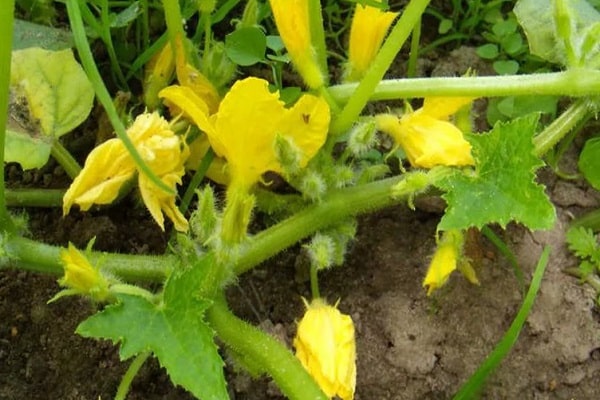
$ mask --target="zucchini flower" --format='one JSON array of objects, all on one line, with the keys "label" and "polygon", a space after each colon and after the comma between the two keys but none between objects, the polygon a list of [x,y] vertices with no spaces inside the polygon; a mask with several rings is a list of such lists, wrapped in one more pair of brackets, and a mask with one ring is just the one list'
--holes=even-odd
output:
[{"label": "zucchini flower", "polygon": [[475,165],[471,153],[471,145],[464,137],[462,132],[447,119],[461,108],[471,102],[473,98],[425,98],[423,107],[415,111],[411,110],[400,118],[391,114],[383,114],[376,116],[376,122],[378,129],[393,137],[398,145],[403,148],[412,167],[431,168],[438,165],[455,166]]},{"label": "zucchini flower", "polygon": [[270,0],[269,2],[279,33],[294,66],[310,89],[317,89],[324,85],[325,81],[323,74],[319,66],[316,53],[312,45],[308,4],[308,0]]},{"label": "zucchini flower", "polygon": [[[81,210],[86,211],[94,204],[109,204],[117,198],[120,190],[137,172],[136,165],[121,140],[115,137],[103,143],[92,150],[87,159],[83,169],[73,182],[63,197],[63,214],[67,215],[73,204],[78,204]],[[127,133],[143,160],[164,183],[175,191],[176,185],[181,183],[181,178],[184,174],[184,164],[189,154],[189,150],[182,137],[178,136],[171,130],[168,122],[156,113],[144,113],[137,117]],[[143,173],[138,173],[138,182],[143,201],[158,225],[164,230],[164,214],[173,221],[176,231],[187,231],[188,222],[175,206],[175,194],[167,193],[157,186]]]},{"label": "zucchini flower", "polygon": [[423,286],[428,288],[427,294],[428,296],[446,283],[451,273],[458,268],[462,273],[471,283],[480,285],[475,272],[469,262],[464,258],[462,254],[464,239],[463,233],[459,230],[450,230],[445,232],[439,242],[431,262],[425,278],[423,282]]},{"label": "zucchini flower", "polygon": [[70,242],[67,250],[61,250],[60,255],[64,270],[64,276],[58,281],[61,286],[69,288],[58,293],[51,301],[55,300],[65,295],[74,294],[78,294],[90,296],[94,301],[104,301],[110,296],[109,285],[107,280],[96,267],[92,266],[86,257]]},{"label": "zucchini flower", "polygon": [[261,178],[262,174],[268,171],[283,173],[285,166],[281,165],[277,153],[276,143],[278,137],[285,138],[298,152],[298,167],[305,167],[308,162],[324,144],[329,124],[330,114],[328,105],[324,99],[312,95],[304,94],[291,109],[285,107],[278,94],[269,92],[268,82],[258,78],[250,77],[236,82],[221,102],[217,113],[209,116],[208,108],[199,96],[188,96],[188,91],[181,87],[170,87],[163,90],[160,95],[179,108],[194,121],[197,126],[207,134],[210,143],[216,154],[226,159],[229,182],[227,193],[227,203],[224,213],[222,237],[229,242],[239,242],[246,233],[246,229],[254,203],[254,197],[250,195],[250,190]]},{"label": "zucchini flower", "polygon": [[356,348],[353,322],[350,316],[342,314],[335,306],[328,305],[324,300],[316,298],[308,305],[305,300],[307,311],[298,325],[297,335],[294,339],[293,344],[296,349],[296,355],[304,367],[319,385],[325,394],[330,397],[337,396],[343,400],[351,400],[354,396],[356,381]]},{"label": "zucchini flower", "polygon": [[348,53],[349,58],[345,73],[345,80],[350,82],[359,80],[363,77],[379,50],[390,26],[398,14],[394,12],[385,12],[380,8],[359,4],[357,1],[351,26]]}]

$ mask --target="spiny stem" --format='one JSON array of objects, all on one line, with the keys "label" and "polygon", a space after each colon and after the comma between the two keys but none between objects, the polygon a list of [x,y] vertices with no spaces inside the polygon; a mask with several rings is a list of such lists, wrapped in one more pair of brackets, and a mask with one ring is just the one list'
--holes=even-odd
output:
[{"label": "spiny stem", "polygon": [[293,400],[327,400],[328,398],[304,368],[296,357],[282,344],[261,330],[239,319],[228,309],[224,299],[220,298],[215,300],[214,304],[207,312],[207,321],[222,341],[237,353],[249,359],[263,371],[270,375],[286,397]]}]

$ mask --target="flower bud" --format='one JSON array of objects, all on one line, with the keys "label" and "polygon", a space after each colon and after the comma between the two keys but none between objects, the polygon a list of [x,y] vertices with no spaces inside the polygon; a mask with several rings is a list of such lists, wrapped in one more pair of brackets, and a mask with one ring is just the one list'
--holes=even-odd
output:
[{"label": "flower bud", "polygon": [[215,204],[214,193],[211,186],[206,185],[203,190],[197,190],[196,194],[198,198],[198,207],[192,214],[189,221],[191,232],[197,241],[203,244],[207,242],[215,232],[219,220],[219,216],[216,209]]},{"label": "flower bud", "polygon": [[351,152],[356,156],[360,156],[364,154],[377,144],[376,129],[375,121],[371,119],[369,121],[356,124],[350,132],[347,144]]},{"label": "flower bud", "polygon": [[[72,293],[86,295],[97,301],[104,301],[110,296],[109,285],[107,280],[96,267],[92,266],[86,257],[70,242],[67,250],[62,250],[60,255],[64,270],[64,275],[59,281],[60,285],[69,288]],[[61,296],[60,292],[55,299]]]},{"label": "flower bud", "polygon": [[325,181],[321,175],[317,172],[313,171],[308,171],[302,179],[300,183],[299,189],[302,193],[304,197],[309,199],[313,201],[318,201],[325,193],[327,189],[327,185]]},{"label": "flower bud", "polygon": [[304,316],[298,325],[298,331],[293,343],[296,350],[296,355],[304,367],[319,385],[325,394],[330,397],[337,396],[343,400],[352,400],[354,395],[356,380],[356,348],[353,322],[350,316],[342,314],[336,307],[328,305],[323,299],[316,298],[310,304],[306,304],[307,310]]}]

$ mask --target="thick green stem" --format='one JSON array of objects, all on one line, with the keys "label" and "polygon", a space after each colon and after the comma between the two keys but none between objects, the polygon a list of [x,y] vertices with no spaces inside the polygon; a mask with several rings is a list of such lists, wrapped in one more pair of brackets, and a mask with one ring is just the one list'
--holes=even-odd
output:
[{"label": "thick green stem", "polygon": [[121,140],[141,173],[145,174],[153,183],[167,193],[174,194],[173,190],[157,177],[144,161],[126,133],[125,129],[110,95],[102,79],[92,54],[87,38],[83,22],[79,5],[79,0],[66,0],[67,10],[71,29],[73,33],[74,40],[84,69],[94,88],[97,97],[104,108],[111,123],[117,135]]},{"label": "thick green stem", "polygon": [[414,27],[419,22],[422,15],[430,0],[412,0],[408,4],[403,13],[394,26],[364,77],[358,85],[352,85],[352,93],[337,103],[342,104],[347,100],[348,101],[342,111],[331,124],[331,131],[333,135],[339,135],[347,131],[358,118],[363,109],[371,97]]},{"label": "thick green stem", "polygon": [[207,321],[216,332],[217,336],[229,347],[239,354],[251,360],[253,365],[257,366],[271,376],[277,385],[286,397],[293,400],[327,400],[327,397],[293,354],[282,344],[259,329],[252,326],[241,320],[231,313],[223,299],[218,299],[207,312]]},{"label": "thick green stem", "polygon": [[541,156],[551,149],[575,127],[581,124],[585,120],[590,118],[595,111],[597,105],[588,99],[583,99],[579,99],[572,104],[557,118],[538,135],[533,140],[536,155]]},{"label": "thick green stem", "polygon": [[313,233],[348,217],[375,210],[400,202],[402,200],[391,198],[391,188],[400,181],[403,177],[394,177],[362,185],[341,189],[330,193],[322,202],[308,207],[292,216],[286,220],[258,234],[252,238],[249,246],[242,252],[234,270],[237,275],[241,274],[281,251]]},{"label": "thick green stem", "polygon": [[[578,68],[559,72],[522,75],[489,76],[477,77],[450,77],[399,79],[382,80],[378,83],[368,99],[372,101],[401,99],[402,98],[418,98],[436,96],[452,96],[485,97],[543,95],[572,96],[592,96],[600,94],[600,70]],[[355,83],[349,83],[332,86],[328,89],[333,98],[339,103],[343,103],[354,96],[354,92],[361,88]]]},{"label": "thick green stem", "polygon": [[60,189],[5,189],[5,196],[7,205],[13,207],[61,207],[63,203],[63,197],[66,190]]},{"label": "thick green stem", "polygon": [[[102,252],[90,252],[90,262],[115,275],[129,281],[150,281],[159,282],[163,281],[171,269],[177,262],[177,257],[170,255],[158,256],[121,254]],[[60,252],[63,248],[42,243],[15,235],[3,236],[2,248],[9,260],[6,266],[27,270],[58,275],[64,273],[60,260]]]},{"label": "thick green stem", "polygon": [[[5,129],[7,121],[8,111],[11,59],[14,12],[14,0],[6,0],[0,9],[0,36],[2,39],[0,46],[0,165],[4,165],[4,154],[6,130]],[[0,175],[0,230],[5,232],[14,230],[14,227],[6,207],[4,173]]]},{"label": "thick green stem", "polygon": [[[325,197],[320,203],[310,206],[302,211],[253,237],[249,246],[242,250],[234,271],[238,275],[252,268],[309,235],[348,217],[375,210],[401,202],[403,200],[391,198],[391,190],[403,177],[394,177],[363,185],[337,190]],[[163,281],[177,260],[176,256],[169,255],[161,256],[127,255],[102,252],[90,252],[91,263],[100,263],[102,268],[128,281]],[[3,247],[9,259],[8,264],[13,267],[58,275],[62,273],[59,254],[62,247],[53,246],[17,236],[4,237]]]}]

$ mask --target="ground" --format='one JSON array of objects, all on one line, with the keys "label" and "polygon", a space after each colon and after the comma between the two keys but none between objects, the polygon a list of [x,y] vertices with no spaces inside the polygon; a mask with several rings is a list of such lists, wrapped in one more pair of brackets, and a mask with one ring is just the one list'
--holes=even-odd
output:
[{"label": "ground", "polygon": [[[358,381],[356,399],[449,399],[490,352],[509,326],[524,298],[508,262],[483,238],[476,239],[476,269],[482,285],[474,286],[456,273],[435,296],[427,297],[421,284],[434,244],[434,233],[439,215],[418,210],[414,212],[401,205],[359,218],[359,233],[351,247],[345,265],[322,274],[322,292],[332,303],[340,299],[339,309],[351,315],[356,324],[358,355]],[[600,383],[600,329],[592,290],[562,271],[577,263],[564,246],[565,230],[573,214],[599,204],[599,195],[576,182],[557,181],[549,171],[544,171],[549,191],[558,205],[558,222],[551,231],[531,233],[516,225],[497,231],[512,247],[528,279],[544,245],[552,246],[552,255],[532,312],[514,348],[490,380],[481,397],[487,399],[593,399]],[[79,321],[93,311],[93,306],[85,300],[70,297],[47,306],[46,301],[59,289],[54,278],[20,271],[2,271],[0,278],[0,318],[3,322],[0,334],[0,399],[111,399],[127,364],[119,362],[117,351],[110,343],[83,339],[73,333]],[[308,296],[309,286],[302,274],[304,256],[299,248],[293,248],[244,276],[229,290],[229,297],[237,314],[289,343],[294,333],[296,320],[303,312],[302,296]],[[64,240],[80,240],[87,235],[110,238],[122,228],[123,215],[79,215],[66,220],[57,212],[33,211],[32,220],[40,219]],[[173,386],[155,360],[146,364],[135,381],[129,399],[190,399],[189,395]],[[229,364],[231,399],[280,399],[276,389],[265,380],[255,381],[243,374],[234,373],[234,366]],[[150,224],[143,225],[156,246],[164,245],[161,233]],[[134,243],[142,252],[150,249]],[[46,239],[52,230],[41,231]]]}]

